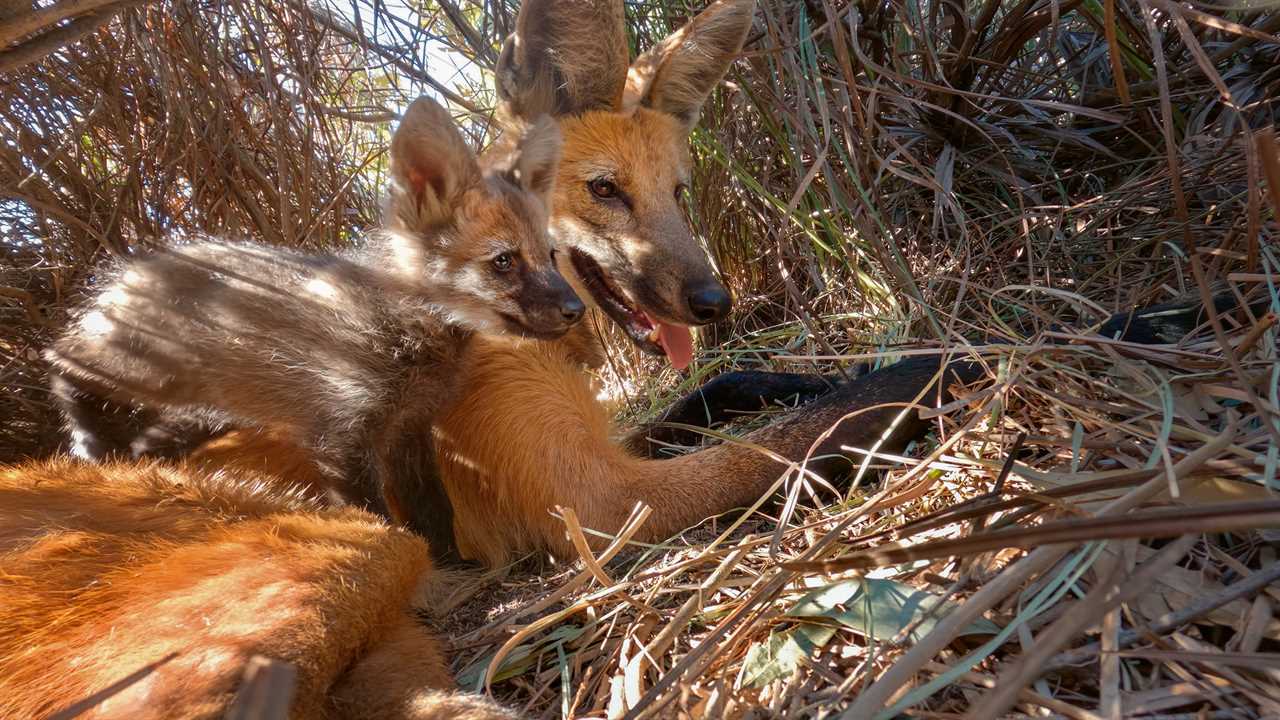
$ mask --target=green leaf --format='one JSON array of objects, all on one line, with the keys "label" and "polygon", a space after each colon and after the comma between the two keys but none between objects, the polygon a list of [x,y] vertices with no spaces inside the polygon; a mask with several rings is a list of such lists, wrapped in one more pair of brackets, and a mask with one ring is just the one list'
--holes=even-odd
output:
[{"label": "green leaf", "polygon": [[[577,638],[585,631],[577,625],[564,625],[556,628],[538,642],[518,645],[508,654],[494,676],[493,682],[497,683],[522,674],[529,669],[543,652],[559,648]],[[456,683],[461,689],[482,692],[485,673],[494,655],[490,653],[468,666],[457,676]]]},{"label": "green leaf", "polygon": [[765,685],[775,679],[789,675],[800,665],[803,660],[825,645],[836,634],[833,627],[804,623],[789,629],[775,632],[765,641],[752,646],[745,658],[742,677],[745,683],[758,687]]},{"label": "green leaf", "polygon": [[[786,614],[792,618],[829,618],[858,633],[880,641],[888,641],[923,616],[928,615],[908,636],[909,641],[918,641],[936,625],[936,619],[944,616],[952,610],[953,604],[943,602],[941,596],[888,579],[852,579],[824,587],[807,594]],[[981,618],[962,630],[961,635],[987,635],[999,633],[1000,628],[994,622]]]}]

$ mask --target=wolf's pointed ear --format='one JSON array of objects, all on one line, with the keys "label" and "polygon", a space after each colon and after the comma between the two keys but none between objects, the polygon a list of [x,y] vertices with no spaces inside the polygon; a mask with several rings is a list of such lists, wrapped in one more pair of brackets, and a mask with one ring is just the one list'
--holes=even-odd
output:
[{"label": "wolf's pointed ear", "polygon": [[673,115],[691,128],[696,123],[701,106],[741,49],[750,28],[755,8],[755,0],[718,0],[682,28],[643,53],[630,68],[623,103],[624,108],[644,106]]},{"label": "wolf's pointed ear", "polygon": [[504,162],[508,177],[524,190],[538,195],[546,207],[551,207],[551,196],[560,159],[562,140],[558,124],[549,116],[543,115],[535,121],[507,131],[508,137],[499,142],[510,143],[509,156]]},{"label": "wolf's pointed ear", "polygon": [[629,52],[625,30],[622,0],[524,0],[516,22],[516,31],[506,40],[495,71],[497,92],[505,114],[531,121],[545,114],[556,116],[579,114],[591,110],[618,110],[626,81]]},{"label": "wolf's pointed ear", "polygon": [[392,178],[391,212],[412,229],[425,228],[442,223],[450,218],[459,197],[481,177],[476,157],[446,109],[428,97],[422,96],[413,102],[404,115],[392,138],[390,150],[390,170]]}]

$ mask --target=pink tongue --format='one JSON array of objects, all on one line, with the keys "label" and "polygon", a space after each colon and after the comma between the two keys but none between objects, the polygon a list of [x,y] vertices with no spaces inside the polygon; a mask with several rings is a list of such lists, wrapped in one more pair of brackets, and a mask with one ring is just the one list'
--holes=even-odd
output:
[{"label": "pink tongue", "polygon": [[659,339],[673,367],[681,371],[690,364],[693,355],[692,338],[692,332],[690,328],[683,326],[657,322],[659,333]]}]

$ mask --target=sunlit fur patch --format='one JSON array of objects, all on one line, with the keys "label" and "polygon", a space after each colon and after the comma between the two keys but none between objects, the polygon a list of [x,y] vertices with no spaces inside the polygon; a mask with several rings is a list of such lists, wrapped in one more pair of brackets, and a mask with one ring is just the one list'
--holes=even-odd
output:
[{"label": "sunlit fur patch", "polygon": [[647,198],[668,199],[677,183],[687,183],[691,160],[684,126],[672,116],[640,108],[633,113],[589,112],[577,117],[562,119],[562,127],[566,140],[556,190],[556,214],[561,215],[588,200],[581,189],[587,175],[609,169],[635,200],[642,202]]},{"label": "sunlit fur patch", "polygon": [[326,299],[334,299],[337,294],[337,290],[331,283],[319,278],[315,278],[306,283],[305,290],[311,294]]},{"label": "sunlit fur patch", "polygon": [[[409,688],[450,687],[437,642],[426,631],[402,635],[401,628],[415,629],[409,607],[429,567],[424,541],[356,509],[323,509],[290,493],[266,476],[243,470],[219,476],[177,464],[116,463],[92,464],[61,459],[0,468],[0,537],[6,550],[0,565],[6,582],[0,600],[5,632],[0,633],[0,714],[7,718],[47,717],[150,665],[147,676],[113,689],[108,700],[89,711],[93,717],[134,718],[224,717],[248,657],[261,652],[299,668],[293,707],[296,717],[328,716],[318,710],[333,707],[368,707],[399,700]],[[342,675],[364,672],[341,698]],[[462,712],[438,717],[475,717]]]},{"label": "sunlit fur patch", "polygon": [[466,267],[456,274],[451,284],[460,292],[476,296],[480,298],[486,298],[489,294],[484,275],[477,267]]},{"label": "sunlit fur patch", "polygon": [[423,295],[438,300],[444,300],[445,288],[442,283],[449,276],[450,268],[445,252],[449,244],[446,237],[439,237],[434,240],[432,246],[426,246],[421,239],[410,234],[392,231],[386,233],[384,237],[390,252],[387,261],[391,271],[401,273],[401,279]]},{"label": "sunlit fur patch", "polygon": [[478,332],[496,334],[502,333],[505,327],[500,318],[486,305],[482,303],[460,303],[454,302],[443,308],[450,323]]},{"label": "sunlit fur patch", "polygon": [[68,453],[74,457],[85,460],[94,460],[93,454],[89,447],[90,437],[86,431],[76,428],[71,431],[71,441]]},{"label": "sunlit fur patch", "polygon": [[84,315],[80,320],[80,324],[85,333],[91,337],[98,337],[103,336],[111,332],[114,327],[114,323],[101,311],[93,311]]},{"label": "sunlit fur patch", "polygon": [[122,288],[117,286],[110,289],[100,295],[96,301],[99,306],[107,308],[125,304],[129,298],[128,293]]}]

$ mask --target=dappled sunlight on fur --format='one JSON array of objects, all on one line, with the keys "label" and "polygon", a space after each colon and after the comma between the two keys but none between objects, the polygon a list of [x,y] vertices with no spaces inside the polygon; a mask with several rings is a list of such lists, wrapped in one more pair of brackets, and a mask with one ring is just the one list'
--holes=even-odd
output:
[{"label": "dappled sunlight on fur", "polygon": [[[410,710],[430,690],[453,690],[436,641],[412,620],[411,601],[430,565],[425,544],[407,531],[391,528],[363,511],[323,509],[298,494],[280,490],[248,473],[205,473],[177,467],[131,463],[97,466],[59,460],[0,469],[0,612],[5,618],[5,632],[0,638],[0,716],[39,716],[88,696],[140,668],[175,653],[175,657],[94,709],[92,716],[130,718],[198,717],[216,714],[230,701],[248,658],[258,653],[293,663],[300,672],[294,707],[300,717],[437,717],[428,709]],[[379,666],[376,672],[363,667],[366,660]]]},{"label": "dappled sunlight on fur", "polygon": [[[389,528],[360,511],[323,508],[332,478],[317,479],[316,453],[295,435],[274,426],[264,434],[242,430],[200,449],[187,467],[123,464],[95,467],[63,461],[8,469],[0,477],[0,491],[47,494],[38,512],[20,502],[0,508],[7,529],[3,573],[14,592],[4,594],[2,612],[19,619],[0,668],[0,696],[17,715],[48,711],[78,700],[175,651],[176,657],[121,694],[98,716],[151,717],[216,715],[227,705],[244,661],[256,651],[295,663],[301,672],[295,712],[317,717],[507,717],[507,712],[470,696],[432,693],[450,689],[438,646],[408,615],[410,597],[435,597],[424,543],[405,531]],[[601,348],[584,323],[559,342],[478,338],[464,355],[460,400],[437,425],[445,484],[459,506],[458,540],[465,553],[497,564],[523,548],[571,553],[561,522],[550,515],[556,505],[575,507],[585,526],[614,531],[638,501],[656,511],[637,538],[654,538],[758,496],[777,474],[774,462],[738,448],[714,449],[683,462],[639,460],[611,442],[609,419],[582,367],[600,363]],[[584,14],[608,26],[594,29],[593,43],[561,43],[549,27],[523,21],[519,27],[542,37],[544,54],[517,62],[573,62],[577,79],[596,74],[600,82],[532,83],[521,91],[583,93],[547,99],[567,132],[565,154],[574,156],[574,172],[557,176],[554,205],[559,267],[570,274],[572,251],[591,257],[628,313],[687,326],[697,321],[686,300],[690,286],[718,284],[703,250],[685,223],[679,196],[689,176],[689,120],[738,50],[750,20],[751,0],[717,5],[732,8],[732,33],[691,31],[693,39],[716,44],[714,54],[662,58],[707,76],[699,93],[672,86],[686,107],[620,107],[627,70],[621,14]],[[591,194],[603,171],[629,199],[636,216],[618,210],[622,199]],[[404,176],[407,185],[447,197],[452,187],[429,176]],[[343,293],[329,277],[303,294],[321,304]],[[801,427],[783,450],[793,452],[813,436],[818,425]],[[602,46],[623,50],[602,60],[593,56]],[[649,94],[662,98],[661,72]],[[545,79],[545,65],[525,67]],[[536,183],[536,172],[517,175]]]},{"label": "dappled sunlight on fur", "polygon": [[[430,429],[433,417],[453,399],[465,367],[462,358],[474,332],[559,338],[583,316],[585,306],[558,271],[547,226],[548,206],[560,153],[559,126],[547,116],[514,123],[484,158],[475,156],[446,108],[423,96],[410,106],[391,138],[387,223],[348,253],[321,253],[206,237],[186,238],[107,270],[108,279],[72,326],[44,353],[52,368],[50,382],[73,438],[73,454],[86,459],[178,455],[159,452],[151,440],[236,425],[261,428],[309,451],[325,498],[379,512],[429,538],[438,557],[454,556],[449,501],[434,468]],[[316,489],[314,476],[293,481]]]},{"label": "dappled sunlight on fur", "polygon": [[[646,96],[624,105],[622,94],[628,71],[625,55],[601,49],[627,47],[623,18],[603,3],[584,8],[547,0],[524,2],[515,40],[506,48],[497,74],[505,118],[554,107],[564,136],[563,155],[554,192],[552,214],[561,270],[584,298],[592,298],[569,255],[584,253],[606,274],[610,291],[624,295],[607,314],[641,345],[661,351],[643,331],[629,326],[637,313],[682,325],[693,323],[684,297],[689,286],[716,281],[706,254],[689,229],[677,194],[689,174],[688,134],[692,118],[740,48],[755,6],[751,0],[721,0],[695,19],[675,43],[661,44],[643,62],[662,68],[646,86]],[[604,354],[590,327],[607,313],[599,312],[558,342],[511,342],[477,338],[463,359],[467,369],[458,401],[438,419],[435,430],[443,479],[456,513],[455,533],[462,555],[498,565],[520,552],[540,550],[566,555],[574,552],[553,512],[556,505],[574,507],[585,526],[607,532],[616,531],[638,501],[655,510],[636,538],[654,540],[711,515],[754,501],[781,473],[779,463],[752,449],[736,447],[715,448],[674,462],[636,459],[611,441],[610,419],[582,366],[599,364]],[[792,425],[792,438],[777,441],[780,450],[798,456],[826,426],[824,417]],[[589,183],[606,175],[627,200],[593,196]],[[270,444],[253,441],[243,447],[270,462]],[[589,28],[593,44],[572,42],[572,28]],[[690,43],[703,43],[705,52],[684,52]],[[678,78],[680,85],[664,89],[665,78]],[[288,452],[283,456],[291,467],[299,467]]]}]

